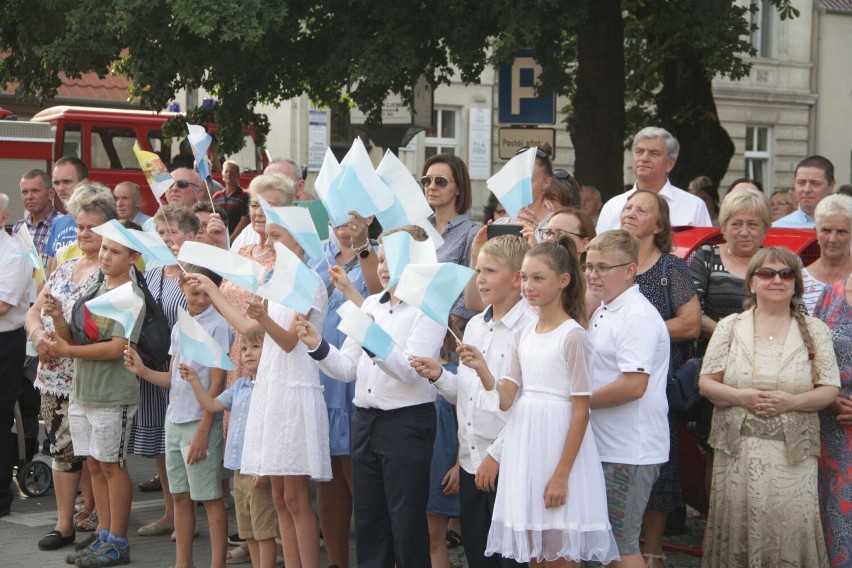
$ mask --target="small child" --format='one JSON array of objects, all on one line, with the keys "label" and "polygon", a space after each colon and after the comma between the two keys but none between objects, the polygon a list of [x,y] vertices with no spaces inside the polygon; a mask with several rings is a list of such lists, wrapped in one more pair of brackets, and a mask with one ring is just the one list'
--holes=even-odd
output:
[{"label": "small child", "polygon": [[[98,537],[92,544],[65,559],[70,563],[86,567],[98,567],[128,564],[131,560],[127,536],[132,496],[132,485],[125,461],[131,423],[139,402],[139,383],[135,375],[123,366],[122,355],[128,344],[123,326],[111,319],[92,314],[91,319],[97,328],[98,342],[82,345],[70,344],[71,336],[59,302],[50,296],[45,296],[44,313],[53,318],[56,333],[50,333],[47,343],[57,357],[74,357],[75,371],[69,406],[69,426],[75,455],[88,456],[96,508],[99,514]],[[141,255],[137,252],[108,238],[103,238],[98,259],[105,280],[98,286],[97,297],[132,280],[128,272]],[[129,344],[134,345],[138,340],[144,318],[144,306],[130,335]],[[144,300],[143,292],[132,282],[133,294]],[[81,224],[81,238],[92,229]]]},{"label": "small child", "polygon": [[[133,349],[127,348],[125,362],[128,369],[144,380],[170,389],[169,404],[166,414],[166,463],[170,488],[174,498],[175,514],[176,565],[180,568],[192,567],[192,543],[195,521],[195,507],[193,501],[202,501],[208,518],[212,557],[209,565],[224,568],[227,544],[227,518],[222,497],[221,473],[223,436],[221,412],[206,412],[196,399],[191,385],[180,379],[179,368],[176,359],[180,357],[180,342],[179,325],[172,328],[170,352],[172,356],[169,372],[155,371],[146,367]],[[225,353],[231,344],[231,330],[220,314],[216,311],[208,294],[188,282],[187,273],[204,275],[217,286],[221,283],[221,277],[201,267],[185,265],[180,277],[180,288],[186,298],[189,313],[219,345]],[[225,373],[224,369],[206,367],[194,362],[182,362],[193,369],[211,396],[218,396],[224,387]]]},{"label": "small child", "polygon": [[428,379],[449,402],[456,405],[458,420],[460,518],[465,554],[471,568],[494,568],[513,563],[499,558],[485,556],[486,543],[493,513],[501,444],[498,438],[506,421],[506,414],[498,408],[499,401],[495,392],[485,390],[477,373],[484,366],[495,376],[502,376],[506,359],[512,346],[515,332],[535,323],[537,316],[521,296],[520,269],[529,244],[517,236],[505,235],[488,240],[477,256],[475,286],[487,308],[468,322],[460,350],[483,355],[470,357],[471,365],[461,365],[456,373],[450,372],[434,359],[412,357],[412,365],[422,377]]},{"label": "small child", "polygon": [[225,448],[224,466],[234,472],[234,488],[238,529],[240,538],[245,539],[251,556],[253,567],[272,568],[276,561],[277,516],[272,497],[271,486],[267,477],[244,475],[240,473],[245,425],[247,421],[265,334],[262,330],[256,330],[248,335],[240,335],[241,366],[250,374],[239,379],[216,398],[212,397],[201,382],[195,370],[184,364],[179,365],[180,376],[190,383],[197,400],[207,412],[218,413],[224,410],[231,412],[230,429]]},{"label": "small child", "polygon": [[486,555],[498,555],[520,561],[576,566],[582,561],[596,561],[606,565],[619,557],[607,514],[606,485],[592,430],[589,426],[590,368],[593,352],[585,330],[584,288],[575,246],[567,235],[557,243],[540,243],[526,252],[521,271],[522,291],[528,303],[539,308],[538,322],[517,331],[500,381],[496,381],[488,369],[474,362],[482,356],[475,348],[464,346],[459,350],[463,365],[476,366],[483,387],[497,391],[501,411],[512,410],[503,432],[503,446],[496,500],[486,548]]}]

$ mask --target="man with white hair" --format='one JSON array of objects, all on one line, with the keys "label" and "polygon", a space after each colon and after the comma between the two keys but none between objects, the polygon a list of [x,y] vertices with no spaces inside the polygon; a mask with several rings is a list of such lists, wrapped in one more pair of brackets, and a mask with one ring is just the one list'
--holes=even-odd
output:
[{"label": "man with white hair", "polygon": [[[294,184],[294,188],[295,200],[311,200],[315,198],[305,190],[305,181],[302,177],[301,169],[295,161],[288,159],[272,161],[264,170],[264,175],[279,174],[284,175],[292,180]],[[236,252],[241,248],[250,244],[259,244],[259,236],[249,223],[231,244],[230,250]]]},{"label": "man with white hair", "polygon": [[619,229],[621,214],[629,197],[638,190],[645,190],[657,193],[667,201],[670,209],[671,226],[686,226],[709,227],[713,225],[704,201],[700,198],[672,185],[667,176],[676,163],[680,147],[675,137],[664,129],[657,127],[646,127],[635,135],[632,146],[633,170],[637,180],[632,189],[610,199],[601,209],[596,228],[597,235],[608,230]]},{"label": "man with white hair", "polygon": [[[22,252],[16,242],[4,230],[0,230],[0,435],[0,500],[0,517],[8,515],[14,498],[10,488],[15,451],[9,434],[14,418],[14,407],[22,388],[26,338],[24,323],[31,291],[33,267],[26,258],[16,253]],[[9,220],[9,199],[7,195],[0,193],[0,227],[5,227]],[[18,230],[27,230],[26,226]]]},{"label": "man with white hair", "polygon": [[139,208],[141,201],[141,190],[139,185],[130,181],[125,181],[117,184],[113,191],[118,215],[120,220],[129,220],[141,226],[151,217],[142,212]]}]

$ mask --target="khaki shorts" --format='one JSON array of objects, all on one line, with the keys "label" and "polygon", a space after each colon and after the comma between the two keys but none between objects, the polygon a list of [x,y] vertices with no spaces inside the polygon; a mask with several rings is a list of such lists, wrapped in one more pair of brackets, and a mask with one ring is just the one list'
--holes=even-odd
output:
[{"label": "khaki shorts", "polygon": [[132,420],[139,405],[126,405],[102,407],[83,405],[72,402],[69,405],[69,422],[74,452],[78,456],[90,456],[98,461],[106,463],[117,463],[123,468],[126,464],[126,458]]},{"label": "khaki shorts", "polygon": [[264,487],[254,488],[253,483],[254,476],[244,475],[237,470],[234,474],[234,490],[237,526],[240,538],[245,539],[263,540],[274,539],[278,535],[277,516],[273,501],[270,481],[268,478]]}]

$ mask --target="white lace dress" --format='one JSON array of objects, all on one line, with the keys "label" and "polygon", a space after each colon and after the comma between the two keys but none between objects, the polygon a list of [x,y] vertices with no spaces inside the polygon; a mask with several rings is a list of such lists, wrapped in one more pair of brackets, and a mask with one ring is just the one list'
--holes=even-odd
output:
[{"label": "white lace dress", "polygon": [[544,503],[545,486],[555,471],[563,450],[572,416],[571,396],[586,396],[590,394],[589,373],[592,351],[585,330],[572,320],[568,320],[556,329],[546,333],[537,333],[534,324],[517,332],[504,379],[518,383],[520,390],[503,431],[504,443],[499,472],[496,500],[485,555],[496,554],[523,562],[561,559],[595,561],[606,564],[619,557],[609,521],[604,477],[591,426],[587,426],[582,443],[569,477],[566,505],[546,510]]},{"label": "white lace dress", "polygon": [[[317,366],[300,341],[290,353],[285,352],[267,333],[265,337],[245,433],[240,472],[247,475],[307,475],[318,481],[328,481],[332,477],[329,452],[328,418]],[[322,329],[327,297],[325,289],[320,286],[314,299],[309,319],[318,329]],[[270,302],[268,314],[280,327],[288,328],[294,313],[292,309]]]}]

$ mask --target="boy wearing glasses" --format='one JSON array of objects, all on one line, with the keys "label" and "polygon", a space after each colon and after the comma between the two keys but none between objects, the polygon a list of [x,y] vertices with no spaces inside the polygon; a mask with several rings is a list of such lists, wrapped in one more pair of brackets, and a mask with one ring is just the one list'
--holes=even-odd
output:
[{"label": "boy wearing glasses", "polygon": [[668,406],[665,392],[669,362],[669,334],[656,308],[642,295],[634,281],[638,259],[639,241],[624,230],[603,232],[588,244],[586,261],[582,266],[590,296],[601,303],[590,318],[589,335],[595,354],[592,365],[591,423],[605,474],[610,520],[621,558],[612,566],[637,567],[645,566],[638,543],[643,516],[652,487],[659,473],[660,466],[668,460],[669,449]]}]

